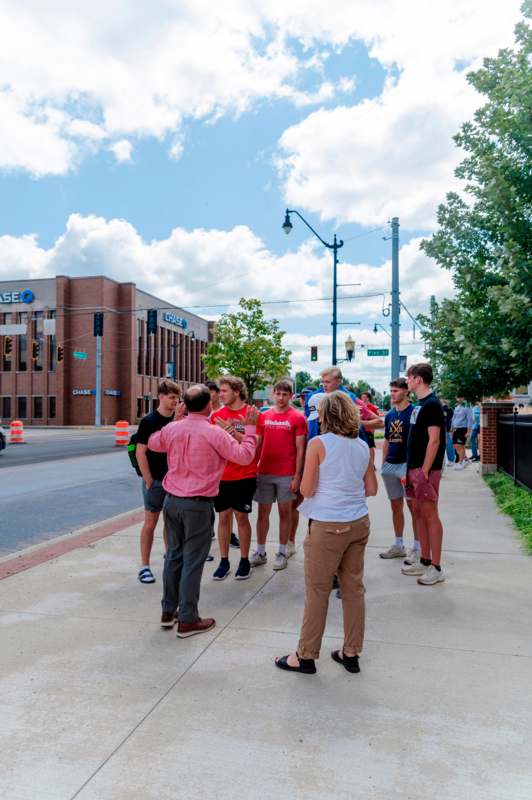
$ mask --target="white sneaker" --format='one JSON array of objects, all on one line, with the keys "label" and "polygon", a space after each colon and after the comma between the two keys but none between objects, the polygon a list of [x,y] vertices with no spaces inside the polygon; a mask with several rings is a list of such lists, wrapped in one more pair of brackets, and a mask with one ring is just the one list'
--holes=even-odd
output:
[{"label": "white sneaker", "polygon": [[275,560],[273,566],[273,570],[277,571],[287,568],[287,557],[279,552],[276,555]]},{"label": "white sneaker", "polygon": [[420,551],[413,548],[409,550],[403,563],[408,566],[414,565],[419,563],[420,555]]},{"label": "white sneaker", "polygon": [[267,564],[267,554],[261,554],[256,550],[252,555],[250,559],[250,563],[251,567],[256,567]]},{"label": "white sneaker", "polygon": [[457,470],[463,470],[465,467],[465,463],[463,462],[458,462],[457,464],[456,462],[454,469]]},{"label": "white sneaker", "polygon": [[292,557],[296,552],[296,546],[294,541],[289,540],[287,544],[287,554],[286,552],[287,558],[288,558]]},{"label": "white sneaker", "polygon": [[424,574],[418,578],[418,584],[425,585],[432,585],[445,581],[445,576],[442,570],[437,570],[433,565],[429,566]]},{"label": "white sneaker", "polygon": [[406,551],[403,545],[392,544],[389,549],[383,552],[379,553],[379,557],[383,559],[391,559],[406,556]]},{"label": "white sneaker", "polygon": [[412,576],[420,576],[425,574],[427,568],[424,564],[423,566],[419,561],[413,564],[407,566],[403,566],[401,570],[402,574]]}]

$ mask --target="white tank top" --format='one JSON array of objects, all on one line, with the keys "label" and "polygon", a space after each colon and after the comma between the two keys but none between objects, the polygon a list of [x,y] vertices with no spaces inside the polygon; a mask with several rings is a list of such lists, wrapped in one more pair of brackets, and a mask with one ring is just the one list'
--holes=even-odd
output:
[{"label": "white tank top", "polygon": [[327,433],[317,437],[321,442],[325,450],[325,457],[319,467],[319,475],[317,487],[314,495],[304,500],[299,509],[307,518],[319,521],[332,521],[345,522],[358,520],[368,513],[363,479],[369,465],[369,449],[367,444],[359,438],[352,439],[331,433]]}]

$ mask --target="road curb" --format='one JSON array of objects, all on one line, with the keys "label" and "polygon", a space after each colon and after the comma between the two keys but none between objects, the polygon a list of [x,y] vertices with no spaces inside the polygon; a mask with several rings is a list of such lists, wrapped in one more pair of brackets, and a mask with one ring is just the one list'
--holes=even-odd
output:
[{"label": "road curb", "polygon": [[79,529],[73,533],[65,534],[49,541],[26,548],[15,555],[11,554],[0,559],[0,581],[24,571],[61,556],[68,552],[85,546],[142,522],[144,518],[144,508],[138,508],[131,511],[125,512],[102,522]]}]

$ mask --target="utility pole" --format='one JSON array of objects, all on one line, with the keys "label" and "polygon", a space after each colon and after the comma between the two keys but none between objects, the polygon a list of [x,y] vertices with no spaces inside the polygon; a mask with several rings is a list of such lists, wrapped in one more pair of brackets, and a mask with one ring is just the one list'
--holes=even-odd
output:
[{"label": "utility pole", "polygon": [[398,377],[400,373],[400,357],[399,353],[400,347],[400,320],[399,322],[400,308],[399,275],[399,217],[393,217],[391,225],[392,227],[392,280],[391,303],[392,307],[391,312],[391,378],[392,380]]},{"label": "utility pole", "polygon": [[338,286],[337,281],[337,272],[338,258],[337,254],[338,248],[338,244],[336,234],[334,234],[333,245],[333,307],[332,330],[332,364],[334,367],[337,363],[337,290]]}]

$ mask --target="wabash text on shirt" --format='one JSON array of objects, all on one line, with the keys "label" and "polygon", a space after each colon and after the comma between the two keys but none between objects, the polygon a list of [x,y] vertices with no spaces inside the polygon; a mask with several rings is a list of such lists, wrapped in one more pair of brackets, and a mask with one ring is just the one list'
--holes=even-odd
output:
[{"label": "wabash text on shirt", "polygon": [[292,408],[284,412],[278,412],[273,408],[261,414],[257,428],[257,434],[263,438],[258,469],[259,474],[282,476],[294,476],[296,469],[296,437],[307,435],[307,423],[303,414]]}]

